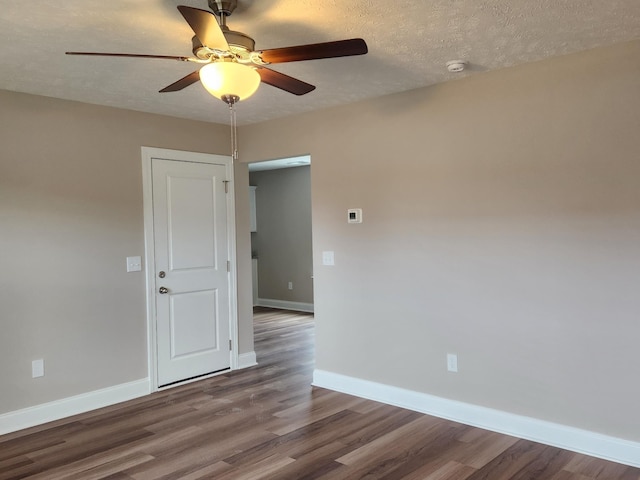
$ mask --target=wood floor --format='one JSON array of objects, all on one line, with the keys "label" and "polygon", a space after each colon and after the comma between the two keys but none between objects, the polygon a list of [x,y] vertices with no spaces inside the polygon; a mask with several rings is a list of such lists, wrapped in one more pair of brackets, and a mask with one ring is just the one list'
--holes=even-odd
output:
[{"label": "wood floor", "polygon": [[186,385],[129,402],[24,431],[0,437],[0,479],[183,479],[332,479],[492,480],[515,479],[548,480],[640,480],[640,469],[633,468],[490,432],[310,386],[313,363],[313,319],[310,315],[262,309],[255,313],[256,349],[260,366]]}]

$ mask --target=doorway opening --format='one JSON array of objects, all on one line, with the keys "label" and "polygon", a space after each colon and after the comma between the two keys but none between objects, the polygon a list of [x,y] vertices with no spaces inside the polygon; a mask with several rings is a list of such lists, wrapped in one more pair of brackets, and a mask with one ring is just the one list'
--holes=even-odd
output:
[{"label": "doorway opening", "polygon": [[248,164],[249,173],[251,216],[251,240],[253,273],[254,307],[267,307],[307,312],[313,312],[313,267],[311,201],[311,159],[309,155],[293,157]]}]

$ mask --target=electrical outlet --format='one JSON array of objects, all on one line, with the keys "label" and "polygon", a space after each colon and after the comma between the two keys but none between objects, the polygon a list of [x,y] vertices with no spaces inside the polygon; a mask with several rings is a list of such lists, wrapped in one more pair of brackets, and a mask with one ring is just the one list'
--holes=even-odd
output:
[{"label": "electrical outlet", "polygon": [[453,372],[458,372],[458,359],[456,354],[447,354],[447,367],[448,371]]},{"label": "electrical outlet", "polygon": [[43,377],[44,375],[44,360],[42,359],[32,360],[32,378]]},{"label": "electrical outlet", "polygon": [[288,282],[288,288],[289,290],[293,290],[293,282],[289,281],[291,282]]}]

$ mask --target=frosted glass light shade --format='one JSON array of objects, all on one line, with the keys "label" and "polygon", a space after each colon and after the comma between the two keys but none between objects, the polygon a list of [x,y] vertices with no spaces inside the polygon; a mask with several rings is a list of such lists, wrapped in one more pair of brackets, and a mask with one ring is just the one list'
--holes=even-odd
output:
[{"label": "frosted glass light shade", "polygon": [[241,100],[249,98],[257,89],[261,81],[260,76],[254,68],[233,62],[215,62],[204,65],[199,71],[201,83],[210,94],[220,99],[224,96],[236,96]]}]

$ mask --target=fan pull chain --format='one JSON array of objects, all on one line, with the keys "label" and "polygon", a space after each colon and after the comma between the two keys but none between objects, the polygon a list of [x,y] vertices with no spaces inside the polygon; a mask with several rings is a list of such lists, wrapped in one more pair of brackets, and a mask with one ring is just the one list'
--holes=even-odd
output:
[{"label": "fan pull chain", "polygon": [[238,160],[237,130],[237,122],[235,106],[236,101],[230,101],[229,104],[230,113],[231,135],[231,154],[232,160]]}]

